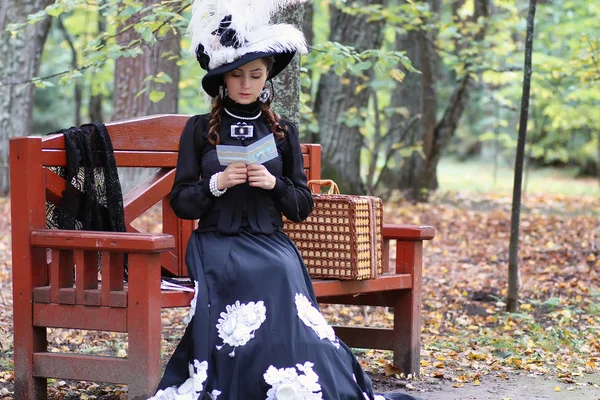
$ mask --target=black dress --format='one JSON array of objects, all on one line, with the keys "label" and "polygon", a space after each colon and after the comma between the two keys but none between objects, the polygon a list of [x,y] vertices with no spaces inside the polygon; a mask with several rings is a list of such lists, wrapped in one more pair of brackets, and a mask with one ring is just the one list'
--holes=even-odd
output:
[{"label": "black dress", "polygon": [[[207,186],[211,175],[226,168],[218,163],[215,147],[207,139],[209,115],[191,117],[181,136],[178,163],[171,199],[172,208],[180,218],[200,220],[197,230],[192,234],[187,247],[186,262],[189,274],[195,284],[195,295],[185,321],[187,325],[184,335],[168,364],[154,399],[208,399],[231,400],[296,399],[357,400],[394,398],[373,394],[370,381],[350,351],[336,336],[319,311],[309,276],[297,248],[282,230],[281,214],[294,221],[303,221],[313,209],[312,196],[307,186],[297,129],[293,124],[282,121],[287,130],[284,138],[276,139],[278,157],[266,162],[265,166],[277,179],[275,188],[270,191],[251,187],[246,183],[228,189],[222,197],[214,197]],[[221,123],[221,144],[248,145],[270,133],[262,116],[255,120],[242,120],[253,127],[253,137],[242,140],[230,137],[231,126],[243,121],[224,114]],[[241,106],[227,99],[226,108],[239,116],[257,115],[258,104]]]}]

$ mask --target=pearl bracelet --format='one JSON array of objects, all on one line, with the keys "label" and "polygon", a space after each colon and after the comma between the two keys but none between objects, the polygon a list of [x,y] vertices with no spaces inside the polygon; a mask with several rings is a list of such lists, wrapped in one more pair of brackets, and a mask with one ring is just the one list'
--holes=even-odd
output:
[{"label": "pearl bracelet", "polygon": [[218,178],[219,174],[221,173],[219,172],[212,175],[209,182],[209,188],[214,197],[219,197],[224,194],[227,190],[227,188],[223,189],[224,190],[219,190],[217,186]]}]

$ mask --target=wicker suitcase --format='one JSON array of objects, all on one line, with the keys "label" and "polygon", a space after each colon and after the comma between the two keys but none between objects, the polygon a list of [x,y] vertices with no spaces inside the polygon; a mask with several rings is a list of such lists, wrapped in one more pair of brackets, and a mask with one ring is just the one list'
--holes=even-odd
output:
[{"label": "wicker suitcase", "polygon": [[315,206],[311,215],[301,224],[284,219],[284,231],[293,240],[300,251],[311,277],[322,279],[358,280],[374,278],[382,273],[382,200],[376,197],[366,196],[340,195],[336,183],[327,180],[308,181],[312,191],[315,185],[331,186],[328,194],[313,194]]}]

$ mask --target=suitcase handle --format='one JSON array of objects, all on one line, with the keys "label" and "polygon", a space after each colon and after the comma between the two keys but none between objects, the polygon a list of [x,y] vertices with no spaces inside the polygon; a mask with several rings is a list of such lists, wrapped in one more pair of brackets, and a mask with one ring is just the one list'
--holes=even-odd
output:
[{"label": "suitcase handle", "polygon": [[338,187],[336,183],[332,180],[326,179],[322,179],[324,180],[308,180],[307,184],[312,193],[315,193],[312,187],[316,185],[321,186],[330,186],[330,187],[327,193],[328,195],[339,194],[340,194],[340,192]]}]

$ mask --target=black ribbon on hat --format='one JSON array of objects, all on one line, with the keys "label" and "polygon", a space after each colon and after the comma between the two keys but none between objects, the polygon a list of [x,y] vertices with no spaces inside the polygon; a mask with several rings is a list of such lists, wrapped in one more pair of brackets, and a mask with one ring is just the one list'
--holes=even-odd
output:
[{"label": "black ribbon on hat", "polygon": [[211,34],[220,36],[220,42],[222,46],[232,47],[237,48],[241,47],[241,43],[237,39],[237,31],[231,28],[230,27],[232,20],[232,15],[226,15],[221,21],[218,28]]},{"label": "black ribbon on hat", "polygon": [[201,43],[197,46],[196,51],[196,57],[202,69],[207,70],[208,70],[209,63],[210,61],[210,57],[206,54],[204,46]]}]

